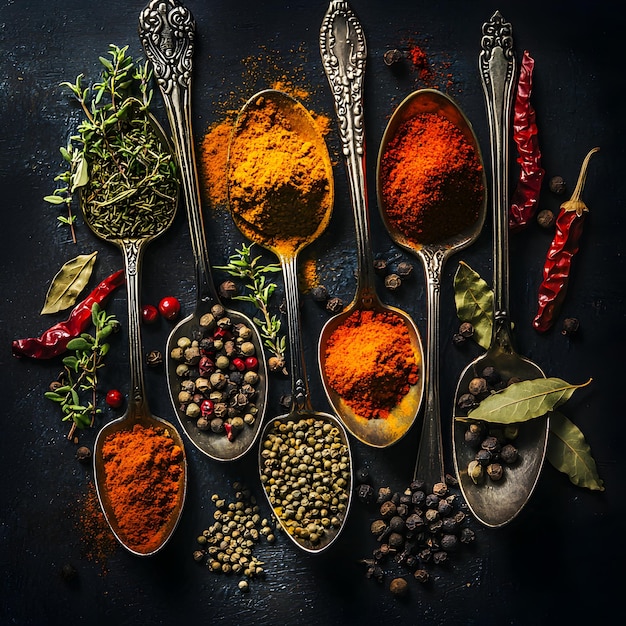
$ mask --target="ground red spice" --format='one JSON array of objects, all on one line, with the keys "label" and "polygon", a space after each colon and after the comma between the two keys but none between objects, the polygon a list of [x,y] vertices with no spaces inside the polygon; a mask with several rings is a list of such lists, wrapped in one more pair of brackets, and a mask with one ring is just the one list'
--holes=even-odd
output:
[{"label": "ground red spice", "polygon": [[408,329],[402,318],[393,312],[365,310],[356,310],[332,332],[325,349],[325,374],[331,388],[340,395],[358,416],[368,419],[389,417],[390,412],[408,392],[411,386],[417,383],[419,376],[418,364],[412,346]]},{"label": "ground red spice", "polygon": [[154,551],[161,542],[168,523],[177,506],[183,473],[182,463],[184,456],[183,451],[163,429],[148,428],[136,423],[133,429],[114,432],[106,438],[102,448],[107,495],[114,514],[118,534],[131,549],[144,553]]},{"label": "ground red spice", "polygon": [[471,227],[477,221],[484,194],[482,175],[482,165],[476,150],[455,125],[445,117],[435,113],[421,113],[410,118],[403,123],[387,146],[381,160],[381,193],[384,211],[390,223],[414,244],[440,244]]}]

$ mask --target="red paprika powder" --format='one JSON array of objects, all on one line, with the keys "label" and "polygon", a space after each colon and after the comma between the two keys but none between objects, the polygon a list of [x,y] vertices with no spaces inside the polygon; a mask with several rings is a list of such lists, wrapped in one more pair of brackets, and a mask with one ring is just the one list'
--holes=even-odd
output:
[{"label": "red paprika powder", "polygon": [[388,417],[390,412],[408,392],[411,385],[416,384],[419,378],[418,360],[412,348],[411,339],[405,322],[400,316],[388,311],[356,310],[332,332],[328,340],[325,351],[325,374],[331,388],[340,395],[356,415],[367,419]]},{"label": "red paprika powder", "polygon": [[471,227],[478,219],[484,192],[482,181],[482,164],[475,148],[455,124],[443,116],[436,113],[419,113],[409,118],[400,125],[396,134],[387,146],[380,163],[381,196],[384,200],[384,211],[390,223],[414,244],[439,244]]},{"label": "red paprika powder", "polygon": [[132,429],[116,431],[106,438],[102,447],[107,495],[114,514],[118,533],[129,547],[140,553],[153,552],[160,544],[172,515],[175,511],[184,474],[182,467],[184,455],[182,450],[164,430],[137,424]]}]

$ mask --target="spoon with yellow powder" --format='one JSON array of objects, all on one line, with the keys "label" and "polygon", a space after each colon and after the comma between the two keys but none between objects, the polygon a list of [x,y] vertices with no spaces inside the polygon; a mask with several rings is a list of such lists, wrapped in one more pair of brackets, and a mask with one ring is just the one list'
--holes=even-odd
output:
[{"label": "spoon with yellow powder", "polygon": [[[246,237],[277,255],[283,270],[287,313],[292,401],[289,413],[270,420],[261,433],[259,463],[264,492],[287,536],[302,550],[316,553],[326,549],[335,541],[345,523],[351,499],[352,463],[347,434],[337,417],[313,410],[311,403],[302,342],[297,272],[297,257],[300,251],[316,239],[329,225],[334,199],[334,184],[331,162],[325,142],[310,113],[294,98],[278,90],[265,90],[253,96],[241,110],[234,127],[229,150],[227,183],[230,209],[235,223]],[[319,507],[311,505],[318,499],[326,504]]]},{"label": "spoon with yellow powder", "polygon": [[[234,461],[245,455],[257,441],[264,415],[267,390],[267,373],[262,341],[255,323],[241,312],[225,308],[221,303],[213,282],[205,233],[194,148],[191,108],[192,57],[194,49],[195,21],[187,8],[172,0],[153,0],[141,13],[139,32],[146,55],[154,65],[154,72],[163,97],[180,166],[195,267],[197,292],[194,312],[183,319],[172,329],[167,342],[167,382],[173,406],[180,423],[192,443],[204,454],[217,461]],[[236,395],[251,398],[249,403],[240,402],[236,417],[229,415],[222,390],[235,380],[230,373],[237,357],[241,363],[253,355],[256,369],[254,393]],[[215,350],[216,331],[230,333],[217,340],[223,345],[242,336],[241,327],[246,331],[245,342],[254,347],[223,355],[225,349]],[[223,367],[217,367],[218,356],[228,360]]]},{"label": "spoon with yellow powder", "polygon": [[398,106],[388,123],[380,146],[377,171],[377,188],[381,215],[391,236],[398,245],[416,255],[422,261],[427,285],[427,352],[425,366],[426,401],[415,473],[415,477],[426,481],[430,487],[445,480],[439,392],[439,336],[441,283],[444,265],[449,256],[473,243],[481,232],[486,212],[485,174],[478,142],[469,122],[456,103],[442,92],[423,88],[411,94]]},{"label": "spoon with yellow powder", "polygon": [[345,2],[332,2],[322,24],[320,44],[323,63],[335,100],[335,108],[339,119],[343,152],[345,157],[356,229],[358,272],[355,298],[344,311],[327,322],[322,331],[319,343],[319,361],[323,383],[330,402],[349,431],[364,444],[381,448],[394,444],[406,434],[416,419],[423,398],[422,345],[419,331],[409,315],[397,308],[384,305],[376,295],[366,188],[363,101],[363,83],[366,55],[366,44],[361,26]]}]

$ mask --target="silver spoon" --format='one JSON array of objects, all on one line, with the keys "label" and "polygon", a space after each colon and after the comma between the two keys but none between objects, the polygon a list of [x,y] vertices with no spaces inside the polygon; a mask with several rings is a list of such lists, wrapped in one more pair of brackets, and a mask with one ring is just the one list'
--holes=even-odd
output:
[{"label": "silver spoon", "polygon": [[[427,289],[427,331],[426,340],[427,352],[425,368],[426,401],[421,435],[414,476],[426,481],[431,489],[434,484],[445,481],[440,411],[439,374],[440,366],[439,353],[440,293],[442,272],[446,261],[450,256],[473,243],[481,232],[486,212],[486,192],[482,196],[483,200],[476,208],[476,219],[468,226],[446,239],[436,243],[425,243],[413,241],[402,233],[389,219],[385,208],[390,205],[382,189],[381,164],[389,145],[405,121],[419,114],[435,114],[445,117],[457,127],[473,147],[482,164],[482,159],[477,139],[469,122],[457,105],[451,98],[436,90],[424,89],[412,93],[400,104],[390,119],[382,139],[379,154],[377,172],[379,206],[383,220],[392,238],[400,246],[417,255],[424,267]],[[482,168],[482,186],[486,187],[484,169]]]},{"label": "silver spoon", "polygon": [[407,394],[393,407],[386,418],[370,418],[358,414],[331,386],[327,366],[327,348],[332,335],[357,310],[369,310],[379,313],[391,313],[403,321],[418,366],[421,370],[423,349],[419,331],[409,315],[395,307],[384,305],[377,296],[375,288],[365,176],[365,152],[363,106],[363,81],[367,51],[362,27],[345,2],[331,2],[321,28],[320,45],[324,68],[334,97],[336,113],[339,119],[343,152],[346,161],[356,232],[358,269],[356,295],[343,312],[329,319],[322,330],[319,342],[319,366],[327,397],[349,431],[362,442],[373,447],[386,447],[401,439],[411,427],[419,411],[423,395],[423,375],[420,370],[419,381],[410,386]]},{"label": "silver spoon", "polygon": [[[152,414],[149,408],[146,396],[143,372],[143,356],[140,326],[141,294],[140,288],[142,259],[146,245],[169,228],[175,216],[179,193],[171,207],[168,221],[155,227],[152,223],[138,236],[117,236],[104,229],[91,218],[86,208],[86,195],[89,190],[89,185],[80,196],[86,223],[97,236],[118,246],[123,254],[126,277],[127,293],[130,376],[130,390],[127,409],[123,415],[104,426],[99,432],[94,443],[94,469],[96,490],[104,515],[118,541],[133,554],[147,556],[154,554],[164,546],[172,535],[182,514],[187,484],[187,467],[182,438],[174,426],[169,422]],[[173,439],[175,445],[182,451],[181,472],[178,488],[177,502],[160,533],[159,542],[147,549],[131,543],[120,526],[108,493],[103,448],[108,437],[119,431],[131,431],[135,425],[157,429]],[[150,121],[163,146],[170,147],[162,128],[151,115]]]},{"label": "silver spoon", "polygon": [[[509,126],[515,71],[511,26],[497,11],[484,26],[479,64],[487,108],[491,145],[493,219],[494,297],[494,321],[491,343],[486,353],[469,364],[462,373],[457,387],[454,408],[455,416],[459,414],[457,406],[459,397],[467,392],[469,380],[480,375],[486,366],[493,366],[504,382],[514,377],[522,380],[546,377],[540,367],[515,352],[512,345],[509,311],[508,228],[508,146]],[[486,526],[499,527],[508,523],[517,515],[529,499],[538,481],[545,457],[549,431],[549,417],[544,416],[519,425],[519,435],[515,441],[520,455],[515,465],[506,466],[504,477],[495,483],[486,478],[486,484],[475,484],[466,470],[475,453],[463,440],[467,424],[454,419],[453,430],[453,447],[455,468],[465,500],[475,517]]]},{"label": "silver spoon", "polygon": [[[344,490],[348,498],[338,524],[328,528],[325,534],[316,542],[312,542],[306,537],[296,536],[290,532],[285,518],[276,509],[273,500],[264,488],[265,494],[287,536],[300,548],[307,552],[318,553],[328,548],[338,537],[345,524],[351,500],[352,468],[351,454],[347,435],[341,423],[335,416],[314,410],[311,402],[302,341],[297,270],[297,257],[300,251],[318,237],[328,225],[333,207],[334,193],[332,166],[326,145],[309,112],[296,100],[283,92],[275,90],[265,90],[251,97],[241,110],[234,128],[230,146],[228,185],[231,213],[236,224],[248,238],[276,254],[280,261],[284,276],[290,358],[290,370],[292,390],[292,402],[290,412],[268,421],[262,432],[259,456],[259,466],[263,475],[264,460],[263,456],[264,444],[270,433],[284,424],[305,418],[329,424],[334,428],[346,451],[349,461],[350,478]],[[289,129],[301,136],[303,144],[312,144],[323,161],[328,183],[322,202],[321,218],[315,231],[304,239],[293,239],[293,246],[288,235],[286,240],[277,241],[275,229],[262,220],[251,227],[238,210],[238,206],[232,202],[233,170],[237,165],[233,160],[234,153],[246,153],[246,145],[238,146],[242,141],[241,132],[245,127],[246,114],[260,102],[275,104],[277,109],[289,120]],[[299,205],[296,198],[293,207],[293,214],[303,213],[307,208]]]},{"label": "silver spoon", "polygon": [[254,425],[244,427],[232,442],[225,434],[199,429],[194,419],[190,419],[181,408],[178,397],[182,381],[176,372],[177,363],[168,357],[182,337],[192,338],[199,333],[201,316],[211,311],[212,306],[221,304],[212,279],[204,227],[192,128],[191,99],[192,60],[194,49],[195,21],[189,10],[174,0],[152,0],[142,12],[139,21],[139,33],[146,55],[154,65],[154,72],[163,97],[174,140],[174,144],[181,169],[196,275],[197,300],[194,312],[179,322],[170,333],[167,343],[167,382],[173,406],[182,427],[193,444],[210,458],[220,461],[235,461],[249,451],[257,439],[264,416],[267,392],[267,372],[262,341],[255,323],[242,313],[227,308],[226,315],[234,325],[243,324],[251,330],[258,360],[258,380],[254,403],[257,409]]}]

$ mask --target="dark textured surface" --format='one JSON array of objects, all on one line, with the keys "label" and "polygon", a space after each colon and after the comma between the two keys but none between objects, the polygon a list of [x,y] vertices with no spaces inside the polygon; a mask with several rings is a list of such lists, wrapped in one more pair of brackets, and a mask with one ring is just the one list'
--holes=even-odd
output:
[{"label": "dark textured surface", "polygon": [[[442,78],[435,84],[455,97],[473,124],[487,156],[488,132],[477,66],[482,24],[498,9],[513,24],[516,52],[528,49],[536,61],[534,94],[547,178],[560,173],[572,186],[584,154],[596,144],[602,148],[591,164],[584,197],[591,210],[563,314],[579,317],[582,331],[571,341],[556,331],[540,337],[531,327],[542,263],[551,235],[534,225],[511,239],[511,307],[517,348],[551,375],[579,384],[592,376],[593,384],[577,393],[562,411],[584,431],[607,489],[603,494],[580,489],[547,464],[532,501],[511,525],[494,532],[474,525],[478,541],[438,571],[425,589],[412,579],[409,598],[394,601],[387,588],[365,578],[357,560],[370,555],[373,545],[368,529],[374,513],[356,501],[340,541],[322,556],[301,555],[283,538],[257,551],[266,563],[266,578],[253,582],[248,596],[237,592],[236,579],[215,576],[191,560],[196,535],[212,521],[211,493],[229,496],[228,482],[242,476],[260,496],[255,455],[232,465],[215,464],[189,445],[189,494],[183,519],[171,543],[156,557],[143,561],[118,548],[103,566],[85,559],[76,506],[87,490],[91,471],[74,460],[75,446],[65,439],[66,426],[43,394],[60,364],[18,361],[10,355],[10,340],[39,333],[54,320],[38,317],[50,279],[64,262],[80,253],[100,250],[96,271],[99,279],[122,265],[119,251],[96,240],[81,223],[78,244],[73,246],[42,197],[51,192],[60,166],[58,149],[73,131],[79,114],[58,85],[82,72],[92,78],[109,43],[126,44],[138,56],[137,19],[144,2],[120,0],[0,0],[0,171],[2,191],[0,335],[3,403],[1,444],[0,624],[145,624],[149,623],[282,624],[531,624],[592,623],[624,613],[620,593],[623,551],[623,410],[620,363],[624,352],[624,148],[622,62],[616,2],[381,2],[352,2],[365,31],[369,52],[366,74],[366,126],[374,253],[403,256],[383,230],[375,210],[374,160],[388,116],[409,91],[425,85],[407,64],[392,71],[381,60],[386,49],[419,42]],[[332,117],[332,102],[319,57],[318,34],[326,2],[189,2],[198,25],[194,86],[194,128],[198,141],[211,123],[283,74],[309,89],[306,105]],[[336,160],[336,206],[330,230],[302,256],[318,259],[318,272],[332,293],[349,302],[354,291],[354,235],[345,174],[334,126],[328,140]],[[449,417],[457,376],[478,350],[457,350],[450,341],[456,326],[451,278],[461,258],[491,282],[491,219],[475,245],[451,259],[445,269],[441,303],[441,392],[446,452],[449,456]],[[171,230],[146,250],[143,301],[155,302],[164,295],[177,294],[188,314],[195,299],[190,244],[183,210]],[[376,482],[401,490],[412,477],[419,434],[419,422],[399,444],[379,452],[353,442],[355,467],[368,467]],[[327,410],[315,363],[316,341],[326,316],[307,295],[303,299],[304,338],[315,408]],[[224,211],[206,214],[212,264],[222,264],[241,240]],[[379,290],[385,300],[410,312],[424,334],[424,279],[417,261],[413,277],[395,294]],[[116,340],[103,384],[127,392],[127,354],[124,332]],[[157,414],[174,420],[162,371],[146,371],[151,409]],[[169,326],[165,322],[144,330],[144,350],[163,349]],[[268,416],[281,413],[277,398],[289,388],[285,381],[274,382]],[[110,311],[125,319],[125,295],[121,290],[111,302]],[[70,585],[59,574],[67,562],[79,571]],[[545,192],[543,206],[555,209],[560,200]],[[81,436],[88,446],[95,433]]]}]

